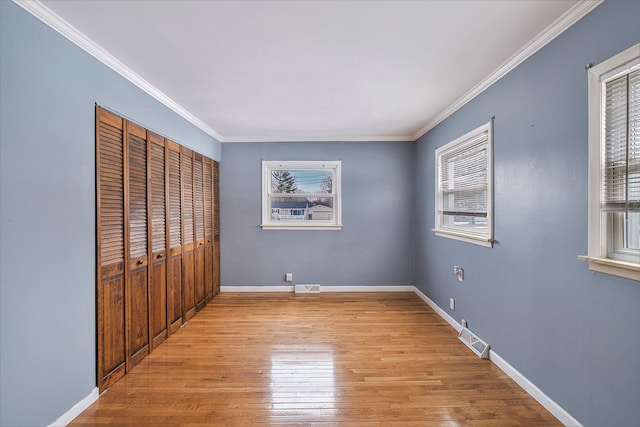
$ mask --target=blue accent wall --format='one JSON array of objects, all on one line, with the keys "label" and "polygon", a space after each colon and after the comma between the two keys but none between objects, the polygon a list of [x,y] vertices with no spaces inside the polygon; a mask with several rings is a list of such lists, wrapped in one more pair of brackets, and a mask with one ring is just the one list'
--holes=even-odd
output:
[{"label": "blue accent wall", "polygon": [[[420,139],[416,146],[417,209],[416,248],[416,286],[459,322],[464,317],[472,329],[489,342],[493,349],[555,401],[586,426],[638,426],[640,370],[640,282],[592,272],[585,262],[575,258],[587,253],[587,187],[588,165],[587,86],[586,63],[597,64],[640,41],[640,3],[636,0],[608,0],[560,36]],[[489,121],[494,115],[494,149],[495,245],[492,249],[434,236],[434,149]],[[452,271],[455,264],[465,269],[465,282],[459,283]],[[456,299],[456,311],[448,310],[450,296]]]},{"label": "blue accent wall", "polygon": [[92,391],[96,385],[95,352],[95,158],[94,103],[111,108],[142,125],[212,158],[220,160],[220,143],[191,124],[64,38],[11,1],[0,1],[0,426],[32,426],[52,423]]},{"label": "blue accent wall", "polygon": [[[413,160],[414,142],[300,142],[278,143],[223,143],[222,152],[224,160],[220,165],[221,183],[221,282],[223,286],[262,286],[291,285],[284,281],[284,274],[291,271],[295,283],[314,283],[333,286],[413,285],[414,177]],[[344,226],[342,230],[261,230],[261,186],[262,160],[342,160],[342,218]]]}]

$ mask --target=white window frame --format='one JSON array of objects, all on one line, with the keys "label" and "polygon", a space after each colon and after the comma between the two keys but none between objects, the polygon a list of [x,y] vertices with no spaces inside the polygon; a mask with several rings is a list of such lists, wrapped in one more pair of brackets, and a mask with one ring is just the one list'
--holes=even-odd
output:
[{"label": "white window frame", "polygon": [[[433,230],[436,236],[444,237],[489,247],[493,247],[493,161],[493,136],[492,121],[489,122],[446,144],[435,151],[435,171],[436,175],[435,192],[435,226]],[[441,160],[447,154],[476,146],[478,138],[482,138],[486,133],[486,146],[487,160],[486,171],[487,175],[486,226],[486,232],[481,232],[477,229],[471,229],[467,227],[451,225],[446,224],[443,203]]]},{"label": "white window frame", "polygon": [[622,233],[622,229],[616,221],[602,209],[604,177],[604,164],[603,155],[606,143],[605,137],[604,120],[605,108],[603,97],[604,87],[606,82],[640,68],[640,43],[639,43],[588,70],[589,124],[589,169],[588,194],[589,198],[588,221],[588,255],[578,257],[588,261],[590,270],[631,279],[640,280],[640,252],[637,256],[639,261],[634,262],[635,255],[628,256],[616,254],[614,242],[619,241],[621,236],[615,236],[615,233]]},{"label": "white window frame", "polygon": [[[339,230],[343,228],[341,211],[342,209],[341,197],[342,193],[341,188],[341,161],[262,161],[262,221],[261,226],[263,230]],[[333,220],[325,220],[303,221],[299,220],[283,221],[281,220],[273,221],[271,215],[271,197],[281,197],[281,194],[272,194],[271,189],[271,175],[273,170],[319,170],[332,172],[333,179],[332,187],[333,209]],[[302,197],[307,193],[301,193]]]}]

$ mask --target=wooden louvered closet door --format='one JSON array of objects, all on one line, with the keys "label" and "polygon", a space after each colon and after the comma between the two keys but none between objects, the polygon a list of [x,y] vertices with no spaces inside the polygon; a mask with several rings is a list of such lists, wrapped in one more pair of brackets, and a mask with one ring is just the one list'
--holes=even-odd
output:
[{"label": "wooden louvered closet door", "polygon": [[148,171],[150,185],[149,189],[150,209],[149,222],[151,226],[150,236],[151,240],[151,271],[149,291],[149,320],[152,350],[168,337],[167,312],[167,282],[166,278],[167,272],[166,228],[167,224],[166,217],[166,202],[165,143],[164,139],[148,130],[149,154]]},{"label": "wooden louvered closet door", "polygon": [[219,163],[213,160],[213,173],[214,199],[213,213],[214,211],[214,237],[214,293],[216,295],[220,293],[220,203],[219,190],[220,186],[219,173]]},{"label": "wooden louvered closet door", "polygon": [[195,313],[195,307],[196,303],[195,296],[195,244],[193,182],[193,151],[181,146],[181,172],[182,194],[182,223],[183,243],[182,247],[183,293],[183,316],[185,321],[190,319]]},{"label": "wooden louvered closet door", "polygon": [[127,282],[126,291],[127,357],[127,371],[139,363],[149,353],[148,270],[148,225],[147,170],[147,152],[146,129],[130,122],[126,122],[127,136],[126,154],[125,175],[125,212],[129,214],[125,218],[125,224],[128,228],[129,233],[125,235],[125,245],[128,249],[128,257],[129,277]]},{"label": "wooden louvered closet door", "polygon": [[205,265],[204,270],[205,292],[205,297],[207,302],[211,301],[214,297],[213,274],[214,261],[213,236],[213,169],[211,159],[205,157],[203,160],[204,204],[204,224],[205,246]]},{"label": "wooden louvered closet door", "polygon": [[181,159],[180,146],[172,141],[165,140],[167,165],[167,237],[169,244],[169,249],[167,269],[167,309],[169,325],[169,334],[177,331],[183,323],[182,286],[182,218]]},{"label": "wooden louvered closet door", "polygon": [[97,382],[100,392],[125,375],[126,366],[125,325],[125,262],[124,193],[124,124],[122,119],[96,106],[96,182],[97,286],[96,292],[97,306]]},{"label": "wooden louvered closet door", "polygon": [[198,311],[202,309],[206,305],[205,277],[205,242],[204,219],[204,195],[203,156],[194,152],[193,157],[194,174],[193,187],[195,238],[195,287],[196,309]]},{"label": "wooden louvered closet door", "polygon": [[214,200],[216,196],[213,183],[216,178],[213,161],[116,115],[96,106],[96,282],[97,384],[101,392],[114,383],[177,330],[215,295],[215,266],[218,262],[214,241]]}]

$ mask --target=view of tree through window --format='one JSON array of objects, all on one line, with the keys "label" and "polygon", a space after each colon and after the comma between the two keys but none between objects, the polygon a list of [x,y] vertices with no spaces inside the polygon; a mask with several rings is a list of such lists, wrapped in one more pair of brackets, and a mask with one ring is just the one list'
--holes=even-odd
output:
[{"label": "view of tree through window", "polygon": [[271,171],[271,192],[274,196],[271,200],[271,219],[277,221],[325,221],[333,219],[333,207],[334,203],[333,192],[333,172],[325,170],[311,170],[277,169]]},{"label": "view of tree through window", "polygon": [[341,161],[262,161],[262,221],[261,228],[266,229],[293,229],[338,230],[342,228],[341,215]]}]

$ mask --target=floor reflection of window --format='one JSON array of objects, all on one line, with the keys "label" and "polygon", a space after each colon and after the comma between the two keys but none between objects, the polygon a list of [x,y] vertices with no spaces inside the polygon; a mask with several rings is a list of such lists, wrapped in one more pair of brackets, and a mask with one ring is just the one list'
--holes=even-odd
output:
[{"label": "floor reflection of window", "polygon": [[271,358],[270,385],[272,415],[277,416],[323,417],[335,414],[336,406],[333,353],[331,347],[323,346],[284,345],[274,347]]}]

